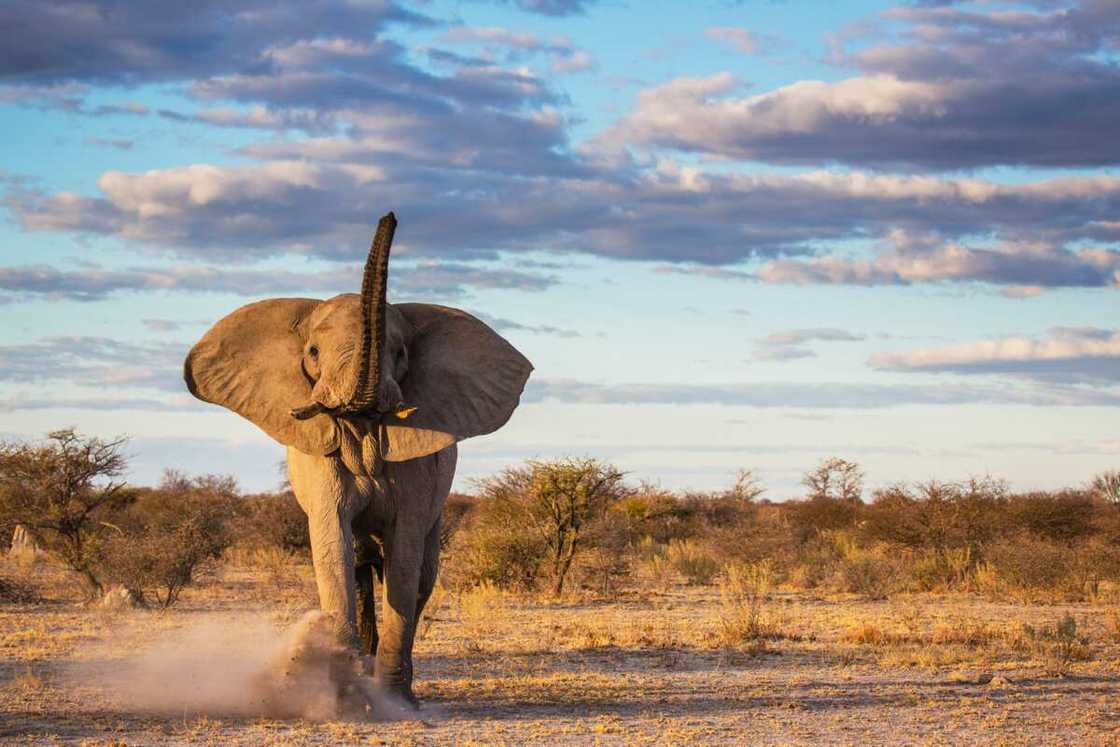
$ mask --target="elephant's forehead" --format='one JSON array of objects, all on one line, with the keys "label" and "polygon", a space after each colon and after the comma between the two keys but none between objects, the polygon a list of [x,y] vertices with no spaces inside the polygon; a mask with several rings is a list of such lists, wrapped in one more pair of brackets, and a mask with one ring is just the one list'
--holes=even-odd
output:
[{"label": "elephant's forehead", "polygon": [[320,304],[313,312],[310,319],[312,328],[318,331],[324,331],[331,328],[346,328],[351,329],[361,324],[361,314],[360,297],[356,294],[345,294],[330,299]]},{"label": "elephant's forehead", "polygon": [[[322,302],[311,314],[310,321],[312,329],[319,331],[338,329],[348,331],[360,326],[362,321],[361,298],[359,294],[343,294]],[[390,304],[386,308],[386,327],[391,345],[401,343],[407,336],[409,329],[403,314]]]}]

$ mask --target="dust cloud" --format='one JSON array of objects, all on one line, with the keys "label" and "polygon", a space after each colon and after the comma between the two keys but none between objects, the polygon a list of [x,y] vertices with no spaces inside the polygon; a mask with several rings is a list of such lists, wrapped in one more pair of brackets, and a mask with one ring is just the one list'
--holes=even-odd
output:
[{"label": "dust cloud", "polygon": [[[238,716],[305,719],[313,721],[346,720],[390,720],[410,717],[405,708],[375,690],[372,678],[362,672],[360,657],[335,641],[329,616],[311,611],[286,631],[279,631],[263,617],[210,616],[200,620],[183,629],[168,631],[158,642],[118,660],[102,660],[79,669],[82,685],[106,689],[106,694],[127,710],[177,715]],[[112,649],[119,654],[122,646],[131,647],[127,638],[111,642]]]}]

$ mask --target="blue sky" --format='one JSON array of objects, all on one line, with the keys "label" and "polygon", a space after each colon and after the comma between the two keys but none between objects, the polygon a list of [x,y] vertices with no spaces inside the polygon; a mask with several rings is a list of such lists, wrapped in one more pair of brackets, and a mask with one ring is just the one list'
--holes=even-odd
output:
[{"label": "blue sky", "polygon": [[134,2],[15,2],[0,10],[13,42],[0,52],[0,122],[6,137],[0,169],[0,314],[0,434],[27,439],[69,424],[94,435],[130,435],[134,480],[154,481],[164,467],[235,474],[249,490],[274,487],[283,450],[247,421],[187,396],[177,370],[187,349],[218,317],[259,297],[352,293],[376,217],[393,208],[401,220],[394,257],[391,298],[446,303],[481,315],[525,352],[537,367],[520,408],[503,431],[462,444],[458,485],[526,458],[588,454],[610,459],[635,477],[675,488],[724,487],[739,468],[753,468],[778,499],[797,495],[799,475],[827,455],[863,463],[870,483],[993,474],[1025,489],[1077,484],[1120,459],[1115,423],[1120,402],[1120,139],[1120,2],[634,2],[588,0],[204,2],[181,8]]}]

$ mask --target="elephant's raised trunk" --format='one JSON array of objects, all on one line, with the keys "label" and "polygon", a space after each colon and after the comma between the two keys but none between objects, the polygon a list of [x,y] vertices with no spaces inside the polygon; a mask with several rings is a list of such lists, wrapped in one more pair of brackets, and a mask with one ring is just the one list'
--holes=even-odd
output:
[{"label": "elephant's raised trunk", "polygon": [[[397,223],[394,213],[390,212],[380,219],[365,266],[361,291],[362,319],[361,338],[359,342],[360,357],[356,366],[352,390],[341,410],[346,413],[377,412],[384,411],[386,403],[381,402],[381,383],[382,355],[385,345],[385,328],[388,263],[392,241]],[[388,403],[391,407],[397,403]]]}]

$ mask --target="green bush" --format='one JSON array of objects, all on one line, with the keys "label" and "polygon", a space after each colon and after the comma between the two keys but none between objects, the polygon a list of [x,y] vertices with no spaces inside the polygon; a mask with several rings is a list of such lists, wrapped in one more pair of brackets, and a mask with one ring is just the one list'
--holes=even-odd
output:
[{"label": "green bush", "polygon": [[537,533],[522,525],[503,525],[497,522],[482,520],[474,525],[463,547],[454,554],[457,573],[452,573],[454,585],[460,588],[489,583],[503,590],[531,591],[537,588],[547,553],[547,547]]},{"label": "green bush", "polygon": [[191,479],[169,472],[160,487],[141,491],[124,512],[115,517],[114,532],[108,536],[100,563],[100,573],[106,580],[123,585],[143,599],[152,599],[165,608],[174,604],[182,591],[195,580],[195,572],[204,561],[218,558],[233,540],[232,528],[238,500],[236,485],[231,479],[210,476]]},{"label": "green bush", "polygon": [[310,537],[307,517],[290,489],[274,493],[263,493],[242,497],[238,504],[237,519],[232,529],[237,545],[248,549],[274,547],[293,555],[310,559]]}]

